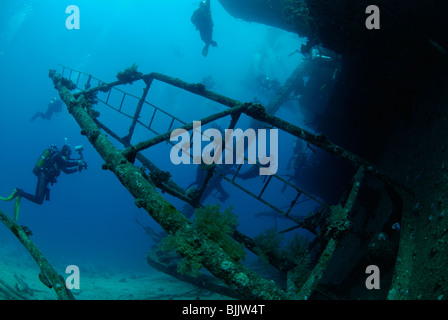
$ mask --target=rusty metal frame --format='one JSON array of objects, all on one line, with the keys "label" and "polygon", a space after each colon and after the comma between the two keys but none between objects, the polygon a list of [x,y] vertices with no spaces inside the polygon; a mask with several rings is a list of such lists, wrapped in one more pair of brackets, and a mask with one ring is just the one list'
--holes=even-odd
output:
[{"label": "rusty metal frame", "polygon": [[[133,116],[128,115],[133,121],[128,134],[122,138],[115,136],[127,148],[121,151],[115,148],[101,131],[102,129],[109,133],[114,133],[85,111],[89,104],[83,97],[100,92],[111,92],[116,86],[126,84],[122,80],[106,83],[89,75],[85,90],[73,94],[64,84],[64,77],[51,70],[50,75],[61,97],[89,140],[106,162],[104,168],[111,170],[136,199],[137,206],[145,208],[152,217],[169,233],[180,237],[190,244],[178,250],[186,258],[192,257],[190,250],[204,256],[203,265],[213,274],[238,291],[243,298],[268,299],[285,299],[291,297],[273,284],[250,271],[240,263],[230,260],[217,244],[204,237],[192,226],[190,222],[162,197],[157,193],[151,179],[147,179],[142,172],[133,165],[135,158],[141,160],[141,151],[169,139],[174,121],[172,119],[169,130],[148,140],[140,142],[135,145],[130,144],[135,125],[142,122],[138,119],[153,80],[157,80],[190,92],[228,107],[228,109],[204,118],[202,123],[208,123],[228,115],[236,116],[231,123],[231,128],[238,121],[239,115],[243,113],[254,119],[267,123],[326,151],[345,161],[358,169],[353,179],[353,186],[346,203],[331,207],[317,199],[321,205],[331,209],[330,219],[344,212],[342,220],[344,227],[336,232],[326,230],[327,245],[318,263],[304,285],[293,298],[307,299],[312,292],[325,270],[341,236],[349,227],[349,215],[353,208],[364,173],[369,174],[400,191],[413,192],[409,188],[389,176],[371,163],[331,142],[324,135],[316,135],[266,112],[262,105],[250,103],[243,103],[208,90],[202,84],[193,84],[158,73],[142,74],[136,75],[131,82],[143,80],[146,85],[142,96],[137,98],[139,102]],[[315,200],[316,198],[297,187],[298,193],[286,212],[267,203],[273,209],[288,217],[292,207],[297,203],[302,193]],[[252,193],[253,197],[263,202],[262,196],[269,183],[276,176],[271,176],[267,181],[258,195]],[[63,66],[63,73],[70,69],[69,80],[77,71],[76,85],[79,86],[80,72]],[[222,178],[233,184],[239,168],[232,179],[221,174]],[[184,124],[181,128],[189,131],[193,128],[193,124]],[[97,80],[98,86],[90,88],[91,79]],[[179,194],[184,197],[188,198],[183,190]],[[295,187],[284,179],[282,181]],[[184,199],[191,204],[191,199]],[[143,159],[142,163],[151,161]],[[207,187],[205,182],[201,189]],[[159,170],[155,165],[153,169]],[[121,106],[125,97],[124,93]],[[121,108],[117,109],[121,113]]]}]

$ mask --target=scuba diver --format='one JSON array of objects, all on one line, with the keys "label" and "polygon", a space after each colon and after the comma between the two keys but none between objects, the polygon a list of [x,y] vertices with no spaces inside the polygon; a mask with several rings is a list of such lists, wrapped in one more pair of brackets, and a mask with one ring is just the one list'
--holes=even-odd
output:
[{"label": "scuba diver", "polygon": [[38,179],[35,194],[30,194],[19,188],[15,189],[11,198],[11,200],[17,197],[22,197],[39,205],[43,203],[44,198],[49,201],[49,191],[48,184],[54,185],[62,170],[66,174],[70,174],[83,171],[81,169],[87,169],[87,164],[83,159],[82,153],[83,149],[82,146],[77,146],[75,149],[81,157],[77,160],[69,158],[72,152],[69,145],[65,144],[60,151],[55,145],[53,145],[44,151],[40,157],[33,170]]},{"label": "scuba diver", "polygon": [[54,113],[58,113],[62,111],[62,101],[58,99],[55,97],[49,102],[48,107],[45,113],[38,111],[30,120],[30,122],[32,122],[38,117],[40,117],[45,120],[51,120],[52,117]]},{"label": "scuba diver", "polygon": [[[222,179],[221,176],[213,174],[209,179],[206,187],[200,199],[195,199],[198,201],[207,199],[210,194],[211,196],[212,191],[216,190],[216,194],[213,194],[219,201],[224,202],[231,196],[227,193],[221,184]],[[206,178],[208,171],[212,169],[214,165],[209,165],[202,163],[198,165],[196,172],[196,180],[189,185],[186,189],[192,191],[191,187],[195,189],[198,193],[202,185]],[[228,171],[227,169],[230,165],[220,165],[220,168],[223,168],[223,170]],[[196,185],[198,187],[192,187]]]},{"label": "scuba diver", "polygon": [[261,91],[270,91],[275,92],[279,91],[282,87],[281,83],[276,79],[272,79],[265,75],[258,75],[255,80],[257,85]]},{"label": "scuba diver", "polygon": [[[220,175],[216,174],[215,167],[217,163],[207,164],[202,161],[196,168],[196,180],[189,185],[186,189],[188,193],[191,193],[190,197],[198,201],[207,199],[208,196],[212,195],[220,201],[225,202],[230,196],[223,187],[221,183],[223,179]],[[234,170],[234,165],[218,164],[219,172],[224,175],[231,174]],[[225,130],[217,123],[212,123],[211,128],[221,132],[221,136],[225,136]],[[200,199],[198,197],[200,190],[205,187]],[[209,156],[213,157],[216,150],[215,148]],[[221,143],[220,148],[225,148]],[[213,195],[212,191],[216,191]],[[204,181],[207,184],[204,186]]]},{"label": "scuba diver", "polygon": [[201,84],[203,84],[207,90],[213,90],[213,89],[215,86],[215,82],[212,77],[213,76],[209,75],[205,77],[204,77],[202,81],[201,80]]},{"label": "scuba diver", "polygon": [[197,8],[191,17],[191,21],[195,26],[197,31],[199,30],[201,38],[205,43],[205,45],[201,53],[206,57],[208,53],[209,47],[211,44],[213,47],[217,47],[216,41],[212,40],[213,28],[214,24],[212,19],[210,7],[210,0],[205,0],[200,2],[198,10]]}]

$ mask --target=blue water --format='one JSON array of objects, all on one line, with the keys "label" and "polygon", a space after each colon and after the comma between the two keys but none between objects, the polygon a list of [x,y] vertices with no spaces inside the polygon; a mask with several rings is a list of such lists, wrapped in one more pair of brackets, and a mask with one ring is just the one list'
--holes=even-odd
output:
[{"label": "blue water", "polygon": [[[62,265],[78,265],[82,271],[83,265],[112,266],[129,270],[150,270],[144,258],[153,243],[134,219],[157,230],[161,230],[148,214],[135,206],[134,200],[112,173],[101,169],[103,161],[86,139],[80,135],[80,129],[65,108],[50,121],[39,119],[30,123],[31,116],[38,111],[45,111],[49,100],[57,95],[48,76],[48,69],[56,69],[62,64],[93,75],[104,81],[114,81],[116,73],[136,62],[143,73],[159,72],[191,82],[200,82],[204,77],[211,76],[215,83],[214,91],[242,101],[251,101],[254,97],[266,104],[273,95],[259,90],[254,84],[254,79],[262,73],[283,83],[302,59],[298,54],[290,56],[303,42],[297,35],[262,25],[238,20],[229,15],[216,0],[212,2],[212,12],[215,25],[213,38],[219,43],[217,48],[211,47],[207,58],[201,55],[203,43],[190,20],[191,14],[197,7],[197,2],[176,0],[93,1],[89,0],[64,1],[60,0],[2,0],[0,6],[0,147],[0,196],[8,196],[16,186],[33,193],[36,185],[36,178],[31,171],[43,149],[52,144],[63,145],[66,137],[72,146],[85,145],[84,156],[89,166],[88,170],[68,176],[61,174],[56,184],[51,187],[51,199],[40,206],[22,199],[18,223],[28,226],[33,232],[32,239],[50,261]],[[222,206],[234,205],[234,210],[240,217],[240,230],[252,237],[274,224],[271,218],[253,219],[254,212],[269,211],[268,207],[253,201],[231,186],[222,183],[231,196]],[[188,117],[194,104],[179,98],[175,90],[158,92],[153,87],[154,99],[158,104],[173,106],[179,117]],[[65,25],[67,5],[79,5],[81,16],[81,30],[68,30]],[[286,173],[285,166],[291,154],[291,138],[283,137],[280,141],[279,150],[282,161],[278,173]],[[175,180],[181,186],[189,185],[195,173],[194,169],[173,168]],[[169,153],[160,152],[151,154],[151,159],[165,170],[169,169]],[[0,239],[3,243],[20,246],[10,232],[2,225],[0,229]],[[300,124],[301,119],[290,110],[280,111],[279,115]],[[0,209],[12,215],[13,203],[1,202]],[[279,229],[290,226],[289,222],[279,220]],[[124,119],[117,116],[115,126]],[[281,196],[274,196],[275,200],[282,201]],[[268,196],[276,195],[273,189]],[[210,204],[217,201],[209,198]]]}]

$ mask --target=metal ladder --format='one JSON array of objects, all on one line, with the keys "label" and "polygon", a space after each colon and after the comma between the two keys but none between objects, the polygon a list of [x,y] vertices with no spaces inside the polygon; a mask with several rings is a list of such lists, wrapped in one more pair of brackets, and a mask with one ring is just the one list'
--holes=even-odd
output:
[{"label": "metal ladder", "polygon": [[[105,161],[104,168],[112,171],[135,198],[137,206],[142,207],[168,232],[178,234],[191,241],[191,237],[199,240],[180,250],[187,250],[201,248],[201,254],[210,259],[201,260],[205,268],[238,291],[244,299],[283,299],[289,297],[286,293],[276,287],[273,283],[255,274],[239,263],[229,263],[228,257],[212,248],[217,246],[191,228],[189,221],[155,191],[154,186],[182,200],[196,208],[201,206],[197,198],[191,198],[183,188],[176,184],[167,173],[160,169],[141,153],[141,152],[162,142],[168,142],[173,129],[180,128],[188,131],[193,129],[193,124],[188,123],[147,101],[149,90],[154,80],[159,81],[218,103],[226,107],[223,111],[212,114],[200,120],[202,124],[207,124],[227,116],[231,116],[230,129],[234,128],[242,114],[277,128],[332,154],[353,166],[356,170],[351,186],[338,205],[330,206],[317,197],[294,185],[279,176],[273,175],[266,179],[259,193],[254,193],[236,182],[241,164],[231,178],[220,172],[218,165],[212,167],[200,189],[202,193],[210,177],[215,173],[252,197],[295,222],[298,227],[313,231],[326,240],[326,244],[313,270],[303,286],[295,292],[294,298],[303,299],[309,298],[326,270],[343,234],[350,229],[350,215],[354,207],[364,175],[368,174],[378,179],[398,191],[413,192],[409,188],[387,175],[374,165],[353,153],[331,142],[324,135],[316,135],[266,112],[262,105],[251,103],[243,103],[208,90],[201,84],[193,84],[158,73],[142,74],[135,70],[131,78],[121,79],[110,83],[106,83],[92,76],[62,65],[61,75],[50,69],[50,76],[61,97],[89,140]],[[120,136],[100,121],[97,114],[88,109],[97,102],[132,120],[126,135]],[[291,209],[307,200],[314,201],[323,208],[327,209],[327,213],[319,231],[314,230],[313,219],[296,219],[290,215]],[[285,208],[280,208],[275,204],[262,198],[267,187],[274,179],[294,189],[296,193],[291,199],[290,205]],[[137,123],[154,134],[152,138],[133,144],[131,142]],[[121,90],[118,86],[142,81],[144,82],[143,95],[137,95]],[[153,127],[159,114],[170,117],[169,125],[166,132],[160,132]],[[136,159],[150,170],[149,179],[133,165]],[[123,108],[125,101],[131,97],[137,102],[132,112],[126,112]],[[123,144],[125,150],[120,150],[113,146],[101,130]],[[235,238],[244,243],[249,250],[255,245],[242,234],[235,234]],[[153,108],[150,119],[142,119],[141,114],[143,108]],[[118,104],[110,102],[111,94],[119,94]],[[250,277],[252,281],[241,284],[241,280]],[[187,256],[189,251],[183,251]]]},{"label": "metal ladder", "polygon": [[[140,80],[145,83],[142,94],[139,96],[129,93],[118,87],[119,85],[111,86],[109,90],[100,96],[97,96],[97,100],[105,107],[112,109],[122,116],[133,120],[126,136],[120,137],[103,123],[97,119],[98,124],[117,140],[122,143],[125,147],[131,147],[130,142],[133,136],[136,125],[139,124],[154,135],[152,146],[162,142],[173,143],[169,141],[169,133],[180,126],[184,126],[188,123],[148,101],[148,94],[153,81]],[[277,174],[271,175],[264,180],[259,192],[254,192],[243,186],[237,179],[244,164],[239,164],[236,169],[233,175],[229,177],[220,170],[220,164],[216,166],[205,180],[200,189],[203,191],[207,186],[212,174],[218,175],[225,181],[231,184],[276,212],[293,221],[299,225],[303,225],[303,221],[291,215],[293,209],[303,203],[313,201],[315,205],[329,208],[330,206],[318,197],[306,191]],[[61,65],[61,75],[72,81],[76,86],[78,90],[87,90],[94,84],[93,88],[99,88],[107,83],[93,76],[66,66]],[[294,189],[295,193],[289,201],[289,205],[280,207],[273,203],[262,198],[269,184],[276,180],[282,187],[288,186]],[[231,113],[228,108],[226,112],[217,113],[200,120],[204,124],[218,120],[230,114],[235,119],[228,128],[235,127],[238,121],[240,113],[238,109]],[[169,118],[169,125],[163,133],[153,127],[159,114]],[[180,89],[184,89],[177,85],[172,79],[158,76],[157,80],[175,86]],[[135,107],[132,112],[123,109],[125,102],[130,99],[134,101]],[[143,119],[141,115],[143,109],[150,109],[150,117]],[[204,95],[198,94],[209,100],[211,98],[205,93],[209,91],[204,88]],[[146,159],[143,164],[147,164],[150,160]],[[249,160],[244,156],[245,164]],[[183,197],[180,199],[186,201]],[[113,95],[114,99],[110,99]],[[259,164],[254,164],[259,167]]]}]

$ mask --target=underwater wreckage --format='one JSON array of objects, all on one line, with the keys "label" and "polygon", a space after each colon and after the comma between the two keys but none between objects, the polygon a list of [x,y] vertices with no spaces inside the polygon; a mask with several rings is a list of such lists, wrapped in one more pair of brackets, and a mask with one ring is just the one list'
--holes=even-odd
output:
[{"label": "underwater wreckage", "polygon": [[[14,234],[36,262],[40,269],[39,278],[43,284],[45,284],[49,289],[53,289],[60,300],[73,300],[75,299],[71,291],[66,287],[66,283],[62,275],[59,275],[40,251],[30,238],[30,232],[27,227],[18,225],[15,221],[2,211],[0,209],[0,221],[4,223],[7,228]],[[8,299],[21,300],[28,299],[27,295],[21,293],[16,284],[16,288],[12,288],[6,283],[0,280],[0,293],[5,294]],[[16,276],[16,280],[24,287],[32,293],[32,289],[28,288],[26,284],[21,279]]]},{"label": "underwater wreckage", "polygon": [[[243,103],[208,90],[203,85],[190,83],[158,73],[143,74],[138,72],[135,65],[117,75],[118,81],[106,83],[88,74],[63,66],[61,74],[51,69],[49,75],[57,91],[81,129],[81,134],[85,135],[104,161],[103,168],[112,172],[135,199],[136,206],[147,211],[154,220],[170,235],[178,239],[176,251],[188,261],[192,261],[208,270],[212,275],[221,280],[240,297],[246,299],[308,299],[317,289],[318,285],[331,261],[340,241],[351,226],[351,214],[354,209],[359,191],[366,174],[387,185],[398,193],[412,192],[405,186],[388,175],[371,163],[331,142],[325,136],[313,134],[266,112],[262,105],[250,103]],[[214,166],[207,173],[207,177],[198,192],[203,192],[211,176],[215,174],[220,175],[225,180],[296,223],[298,228],[305,228],[314,232],[318,240],[323,246],[318,259],[304,281],[300,284],[288,281],[288,290],[280,289],[274,282],[259,275],[238,261],[222,248],[219,242],[213,240],[200,230],[167,200],[156,189],[176,197],[194,208],[204,208],[200,202],[200,194],[188,192],[174,182],[170,174],[160,169],[141,153],[145,150],[170,139],[170,132],[176,129],[173,125],[177,121],[181,129],[192,130],[193,124],[184,122],[150,103],[146,99],[153,81],[159,81],[223,105],[227,108],[200,120],[204,125],[227,116],[231,118],[229,128],[234,128],[241,114],[243,114],[277,128],[328,152],[350,164],[357,170],[351,184],[339,204],[331,206],[279,176],[273,175],[267,178],[260,194],[253,193],[235,182],[239,169],[234,174],[233,179],[219,172],[219,166]],[[278,208],[275,204],[263,199],[263,193],[273,178],[296,189],[296,194],[288,208]],[[94,107],[98,102],[133,120],[126,135],[122,138],[99,120],[100,113]],[[170,125],[167,131],[159,133],[154,131],[155,137],[131,145],[131,140],[137,124],[141,125],[151,131],[151,126],[157,113],[171,117]],[[291,210],[301,197],[306,197],[318,203],[322,209],[303,219],[299,219],[289,216]],[[294,269],[290,261],[283,261],[278,257],[266,255],[268,262],[289,276]],[[233,238],[258,255],[260,253],[254,240],[235,230]],[[144,83],[143,93],[139,96],[127,93],[117,87],[136,82]],[[126,113],[122,110],[123,102],[129,96],[135,102],[133,112]],[[142,111],[145,107],[154,109],[148,125],[141,118]],[[121,95],[116,105],[109,101],[112,91]],[[120,150],[109,140],[108,135],[112,137],[123,145],[124,149]],[[137,159],[144,167],[139,167],[134,164]],[[100,98],[96,97],[99,93],[104,95]],[[96,80],[96,86],[91,85]]]},{"label": "underwater wreckage", "polygon": [[[381,277],[392,279],[391,290],[379,295],[363,292],[372,299],[445,299],[448,282],[446,275],[448,221],[446,217],[447,205],[446,142],[447,114],[446,110],[448,78],[448,32],[446,32],[448,5],[446,1],[430,0],[424,2],[415,0],[379,1],[372,2],[364,0],[219,0],[222,6],[235,18],[256,22],[280,28],[306,38],[307,44],[302,47],[304,53],[315,46],[333,51],[341,57],[341,67],[326,111],[314,119],[313,128],[350,150],[379,165],[414,190],[414,195],[400,200],[395,196],[393,208],[383,203],[388,196],[383,188],[372,188],[364,202],[370,201],[368,216],[373,220],[392,212],[400,212],[401,226],[398,240],[392,240],[391,234],[379,233],[383,240],[370,242],[367,250],[371,250],[371,261],[381,261],[386,265],[394,264],[393,271],[381,273]],[[366,8],[374,3],[380,10],[381,30],[366,29]],[[354,285],[356,281],[345,281],[333,271],[328,277],[334,279],[340,298],[341,286],[348,287]],[[322,181],[335,168],[327,161],[321,173]],[[373,229],[364,224],[360,230],[365,233]],[[366,271],[359,268],[356,273],[360,274]],[[391,254],[396,249],[399,255]],[[355,243],[351,248],[357,250]],[[347,295],[354,298],[358,295]]]},{"label": "underwater wreckage", "polygon": [[[299,220],[291,216],[291,208],[312,197],[314,193],[297,188],[290,206],[280,207],[263,199],[263,193],[254,193],[241,186],[237,187],[268,206],[271,211],[296,223],[296,228],[304,228],[315,233],[317,242],[321,243],[320,258],[313,262],[313,271],[305,273],[304,281],[294,281],[294,265],[277,255],[265,254],[263,258],[287,275],[289,281],[283,290],[271,285],[231,260],[224,253],[216,260],[206,261],[215,276],[237,289],[238,293],[213,289],[231,297],[274,299],[324,298],[359,298],[358,294],[348,295],[340,288],[357,281],[343,281],[343,277],[359,280],[365,293],[366,266],[369,262],[389,265],[387,274],[382,271],[381,293],[373,298],[403,299],[442,298],[446,287],[446,259],[446,176],[446,121],[446,77],[446,54],[448,46],[448,35],[445,31],[447,7],[436,1],[377,1],[381,10],[382,32],[369,33],[364,27],[366,1],[288,0],[269,1],[237,0],[220,0],[221,4],[234,16],[247,21],[255,21],[294,32],[311,40],[309,45],[319,45],[340,54],[343,65],[340,80],[335,85],[336,97],[330,101],[332,112],[328,112],[326,118],[319,119],[318,130],[326,135],[316,136],[292,128],[291,134],[302,135],[309,145],[317,145],[351,164],[358,170],[338,206],[329,206],[318,198],[312,199],[321,205],[322,211]],[[199,84],[190,84],[158,74],[142,75],[135,66],[120,74],[119,81],[107,84],[89,75],[64,67],[61,75],[52,72],[51,77],[71,112],[105,160],[104,168],[114,172],[135,197],[136,203],[158,219],[171,218],[162,224],[168,232],[185,237],[186,241],[180,251],[188,258],[201,250],[207,254],[219,247],[210,240],[198,246],[200,230],[190,230],[192,225],[160,197],[156,188],[183,201],[193,208],[201,208],[200,199],[211,176],[222,174],[217,166],[207,171],[207,179],[194,194],[176,184],[170,173],[161,170],[142,154],[144,150],[169,139],[169,134],[152,132],[155,110],[144,126],[157,136],[140,144],[140,153],[131,142],[136,124],[142,125],[137,114],[151,105],[144,101],[153,80],[164,81],[194,93],[209,97],[229,107],[224,114],[234,119],[229,127],[235,126],[239,114],[251,107],[258,108],[264,119],[270,119],[290,91],[286,86],[271,108],[247,105],[209,91]],[[135,96],[137,108],[131,113],[125,113],[118,102],[116,109],[108,100],[112,91],[122,93],[121,102],[131,96],[118,89],[120,83],[145,82],[143,95]],[[133,122],[123,137],[99,121],[95,103],[107,105]],[[389,211],[402,211],[401,231],[393,233],[394,239],[379,226],[375,229],[371,225],[384,223],[377,215],[387,216]],[[327,137],[375,163],[381,163],[381,168],[414,189],[416,197],[408,197],[409,189],[353,154],[328,141]],[[360,258],[344,262],[343,246],[354,242],[352,257],[361,256],[363,268],[345,269],[349,264],[353,267]],[[365,192],[375,200],[378,190],[390,197],[384,206],[382,194],[374,210],[365,210]],[[260,254],[254,240],[235,230],[234,237],[248,249]],[[148,263],[162,270],[167,267],[158,260],[157,251],[148,253]],[[397,123],[397,119],[408,123],[399,127],[404,134],[393,136],[388,129]],[[102,131],[123,145],[125,150],[112,149]],[[385,153],[376,159],[378,146],[387,139],[393,139]],[[365,216],[375,220],[369,227],[356,219],[363,208]],[[187,124],[172,117],[169,130]],[[192,281],[173,270],[166,270],[183,281]],[[276,180],[294,188],[288,180],[273,176],[271,181]],[[236,185],[235,180],[223,174],[223,180]],[[376,183],[382,185],[377,189],[363,187]],[[137,160],[145,167],[139,168],[131,166]],[[336,287],[330,287],[328,279],[335,279]],[[275,10],[269,10],[268,3],[276,6]],[[297,73],[307,75],[298,66]],[[440,14],[430,14],[435,7]],[[221,115],[215,115],[207,120],[212,121]],[[100,100],[96,98],[96,93],[104,95]],[[78,82],[85,77],[84,87]],[[95,79],[98,83],[89,92]],[[156,201],[149,206],[147,200]],[[249,10],[237,12],[244,7]],[[411,116],[418,118],[418,124]]]}]

